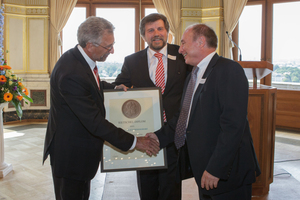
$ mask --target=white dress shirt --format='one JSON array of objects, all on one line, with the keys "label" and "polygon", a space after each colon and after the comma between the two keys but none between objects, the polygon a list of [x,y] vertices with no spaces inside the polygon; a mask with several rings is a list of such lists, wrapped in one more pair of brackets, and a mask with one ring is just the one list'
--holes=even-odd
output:
[{"label": "white dress shirt", "polygon": [[200,68],[199,69],[197,74],[197,78],[194,89],[193,93],[189,110],[188,118],[187,119],[187,123],[186,123],[188,127],[188,125],[190,114],[191,108],[194,96],[195,93],[200,83],[204,84],[205,80],[206,79],[202,79],[203,76],[206,70],[208,65],[210,62],[212,58],[215,54],[217,52],[212,52],[212,53],[205,57],[196,67]]},{"label": "white dress shirt", "polygon": [[[148,64],[149,74],[150,78],[155,85],[155,74],[158,62],[158,60],[154,55],[156,52],[149,48],[147,50]],[[163,54],[162,58],[164,67],[165,80],[165,84],[166,86],[167,76],[167,45],[165,45],[160,51],[159,53]]]}]

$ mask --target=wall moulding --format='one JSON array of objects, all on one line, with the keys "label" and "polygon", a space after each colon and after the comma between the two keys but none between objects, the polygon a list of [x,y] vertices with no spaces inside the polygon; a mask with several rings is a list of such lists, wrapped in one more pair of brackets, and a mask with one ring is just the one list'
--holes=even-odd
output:
[{"label": "wall moulding", "polygon": [[13,4],[17,5],[30,6],[48,6],[48,0],[3,0],[3,3],[6,4]]},{"label": "wall moulding", "polygon": [[191,7],[196,8],[204,8],[219,7],[223,5],[222,0],[211,0],[207,1],[201,0],[194,1],[196,0],[182,0],[182,7],[185,8]]},{"label": "wall moulding", "polygon": [[182,17],[202,17],[200,18],[209,17],[219,17],[223,18],[223,8],[219,7],[217,8],[207,8],[203,9],[199,8],[182,8]]},{"label": "wall moulding", "polygon": [[18,15],[31,15],[29,16],[36,15],[42,16],[44,17],[49,15],[49,8],[47,7],[33,7],[14,5],[9,4],[5,4],[5,14]]}]

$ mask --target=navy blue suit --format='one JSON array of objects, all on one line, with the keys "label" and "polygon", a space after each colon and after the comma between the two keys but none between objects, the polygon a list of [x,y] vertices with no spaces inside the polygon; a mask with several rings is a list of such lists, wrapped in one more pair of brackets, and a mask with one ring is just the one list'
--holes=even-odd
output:
[{"label": "navy blue suit", "polygon": [[[260,171],[255,152],[247,118],[248,96],[248,81],[242,68],[239,64],[231,60],[221,57],[215,54],[209,64],[203,76],[198,78],[206,79],[204,83],[199,84],[194,95],[188,124],[186,132],[186,144],[192,172],[198,185],[199,189],[202,194],[213,195],[224,193],[235,189],[241,186],[254,183],[256,179],[256,175],[260,175]],[[158,137],[162,148],[174,140],[174,134],[179,112],[168,124],[158,131],[156,133]],[[220,178],[217,188],[211,190],[201,189],[201,179],[202,175],[205,170],[214,176]],[[185,88],[190,78],[190,76],[186,81]],[[179,158],[179,160],[184,159],[188,158]],[[180,171],[184,174],[186,172]]]},{"label": "navy blue suit", "polygon": [[76,46],[63,54],[56,64],[51,75],[50,84],[50,94],[51,104],[45,141],[43,162],[50,153],[50,160],[54,176],[73,180],[84,181],[90,181],[95,175],[98,169],[101,158],[103,143],[105,140],[124,151],[129,150],[132,145],[135,137],[121,129],[116,127],[105,119],[105,111],[103,93],[103,89],[113,89],[114,85],[101,81],[100,86],[101,90],[99,90],[92,71],[82,55]]}]

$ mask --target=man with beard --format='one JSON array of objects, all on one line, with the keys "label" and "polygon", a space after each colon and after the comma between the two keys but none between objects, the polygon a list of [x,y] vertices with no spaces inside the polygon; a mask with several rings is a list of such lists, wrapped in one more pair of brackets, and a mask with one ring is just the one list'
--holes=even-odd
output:
[{"label": "man with beard", "polygon": [[[90,182],[97,172],[101,158],[103,143],[107,141],[116,147],[124,151],[135,148],[151,154],[156,154],[159,149],[157,142],[148,138],[136,137],[113,125],[105,119],[105,114],[103,90],[108,88],[112,89],[116,86],[100,80],[97,70],[96,61],[104,62],[109,54],[114,52],[114,36],[113,32],[114,28],[110,22],[102,18],[96,17],[90,17],[79,26],[77,36],[79,44],[63,54],[56,64],[52,73],[50,81],[51,91],[51,104],[45,141],[43,162],[50,154],[50,159],[56,199],[59,200],[88,200],[90,192]],[[125,85],[116,88],[126,90]]]},{"label": "man with beard", "polygon": [[[129,87],[161,87],[164,113],[164,123],[173,118],[173,116],[179,109],[184,83],[186,77],[191,68],[190,66],[185,64],[183,56],[178,53],[179,46],[170,44],[167,44],[167,40],[169,31],[169,24],[166,17],[161,14],[155,13],[144,17],[140,23],[140,34],[144,40],[148,44],[147,48],[126,57],[120,73],[115,80],[115,84],[123,84]],[[176,165],[178,152],[173,142],[166,147],[168,168],[163,170],[153,170],[137,171],[138,186],[141,200],[177,200],[181,199],[181,185],[180,181],[176,181]]]}]

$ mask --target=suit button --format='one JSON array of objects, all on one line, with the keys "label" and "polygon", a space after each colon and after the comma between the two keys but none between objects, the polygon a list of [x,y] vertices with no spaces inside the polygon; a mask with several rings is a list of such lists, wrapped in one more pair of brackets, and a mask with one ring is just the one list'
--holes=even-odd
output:
[{"label": "suit button", "polygon": [[180,75],[180,72],[178,72],[178,75]]}]

